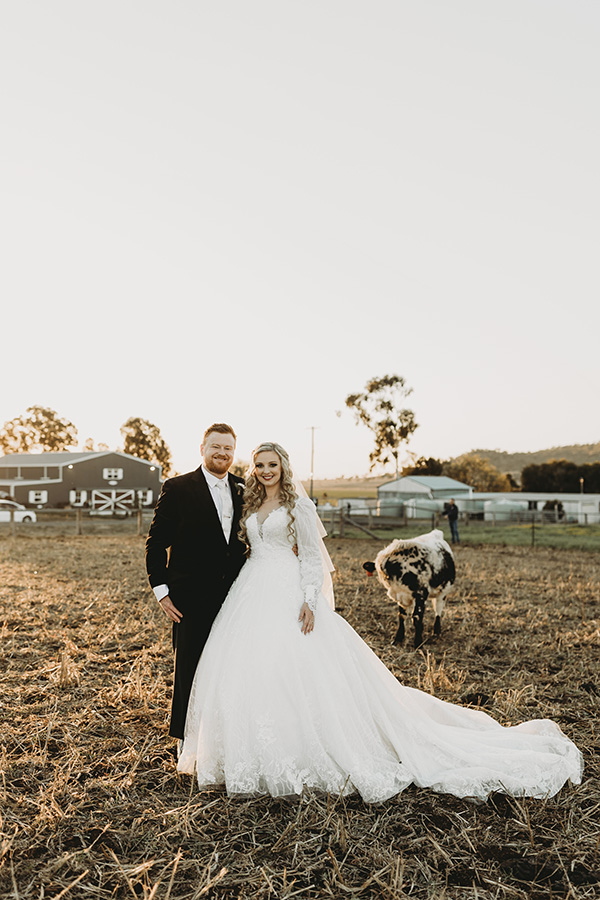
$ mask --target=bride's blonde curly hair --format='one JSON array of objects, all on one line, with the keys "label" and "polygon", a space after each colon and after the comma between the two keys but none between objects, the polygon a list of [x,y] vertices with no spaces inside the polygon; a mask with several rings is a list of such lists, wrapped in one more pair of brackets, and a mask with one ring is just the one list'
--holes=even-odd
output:
[{"label": "bride's blonde curly hair", "polygon": [[246,477],[244,492],[244,504],[240,523],[239,538],[247,546],[246,555],[249,555],[250,549],[247,533],[247,519],[260,508],[266,497],[265,487],[259,481],[256,475],[256,457],[263,452],[275,452],[280,460],[282,472],[279,487],[281,503],[288,511],[288,531],[294,543],[294,536],[293,526],[295,520],[293,510],[298,497],[294,484],[292,471],[288,454],[282,446],[273,442],[263,442],[253,450],[251,456],[252,462]]}]

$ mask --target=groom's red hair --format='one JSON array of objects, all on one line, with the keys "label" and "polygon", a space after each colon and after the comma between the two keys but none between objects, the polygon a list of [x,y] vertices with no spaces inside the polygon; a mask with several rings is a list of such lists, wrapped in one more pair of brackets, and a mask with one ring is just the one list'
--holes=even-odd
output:
[{"label": "groom's red hair", "polygon": [[205,443],[209,434],[215,432],[222,434],[231,434],[236,441],[237,439],[236,434],[231,426],[225,423],[216,423],[208,427],[204,434],[202,443]]}]

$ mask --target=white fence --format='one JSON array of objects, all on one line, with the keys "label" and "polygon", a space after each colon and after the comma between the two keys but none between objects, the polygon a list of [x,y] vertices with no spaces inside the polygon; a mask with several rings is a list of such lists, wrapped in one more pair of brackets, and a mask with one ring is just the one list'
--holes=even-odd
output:
[{"label": "white fence", "polygon": [[78,508],[65,509],[38,509],[27,511],[35,517],[35,521],[19,521],[23,511],[11,509],[9,519],[5,522],[0,522],[0,533],[6,530],[14,536],[18,534],[54,534],[112,533],[146,534],[153,515],[154,509],[137,509],[127,513],[112,515],[103,515],[94,510]]},{"label": "white fence", "polygon": [[[356,500],[346,501],[340,500],[337,507],[318,507],[319,515],[330,534],[337,533],[343,536],[345,524],[358,527],[368,531],[398,526],[406,527],[412,522],[422,524],[418,527],[426,527],[437,528],[448,522],[443,514],[445,505],[444,501],[411,501],[403,504],[396,500],[388,503],[379,500],[376,505],[366,506],[358,505]],[[563,524],[593,525],[600,524],[600,512],[592,511],[564,511],[557,509],[548,509],[506,508],[471,511],[461,511],[459,506],[459,523],[480,522],[494,527],[510,524]]]}]

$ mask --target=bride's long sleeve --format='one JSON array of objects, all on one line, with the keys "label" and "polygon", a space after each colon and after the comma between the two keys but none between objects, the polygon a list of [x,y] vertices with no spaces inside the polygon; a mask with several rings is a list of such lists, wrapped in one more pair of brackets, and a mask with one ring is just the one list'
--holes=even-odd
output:
[{"label": "bride's long sleeve", "polygon": [[314,504],[309,499],[299,498],[295,505],[294,512],[295,521],[294,526],[300,566],[300,579],[305,601],[311,610],[315,611],[318,599],[322,588],[324,575],[323,566],[316,520],[317,514]]}]

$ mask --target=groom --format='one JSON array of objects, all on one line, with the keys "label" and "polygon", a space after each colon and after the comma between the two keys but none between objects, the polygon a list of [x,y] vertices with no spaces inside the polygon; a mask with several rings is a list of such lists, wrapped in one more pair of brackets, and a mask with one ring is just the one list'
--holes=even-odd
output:
[{"label": "groom", "polygon": [[210,426],[204,435],[201,447],[202,464],[196,471],[166,480],[157,503],[146,543],[146,566],[150,582],[160,606],[173,624],[173,645],[175,653],[174,687],[169,734],[179,739],[183,738],[186,714],[191,687],[198,661],[214,620],[232,584],[244,563],[244,546],[237,537],[242,507],[242,492],[243,480],[228,473],[233,461],[236,436],[230,425],[219,423]]}]

